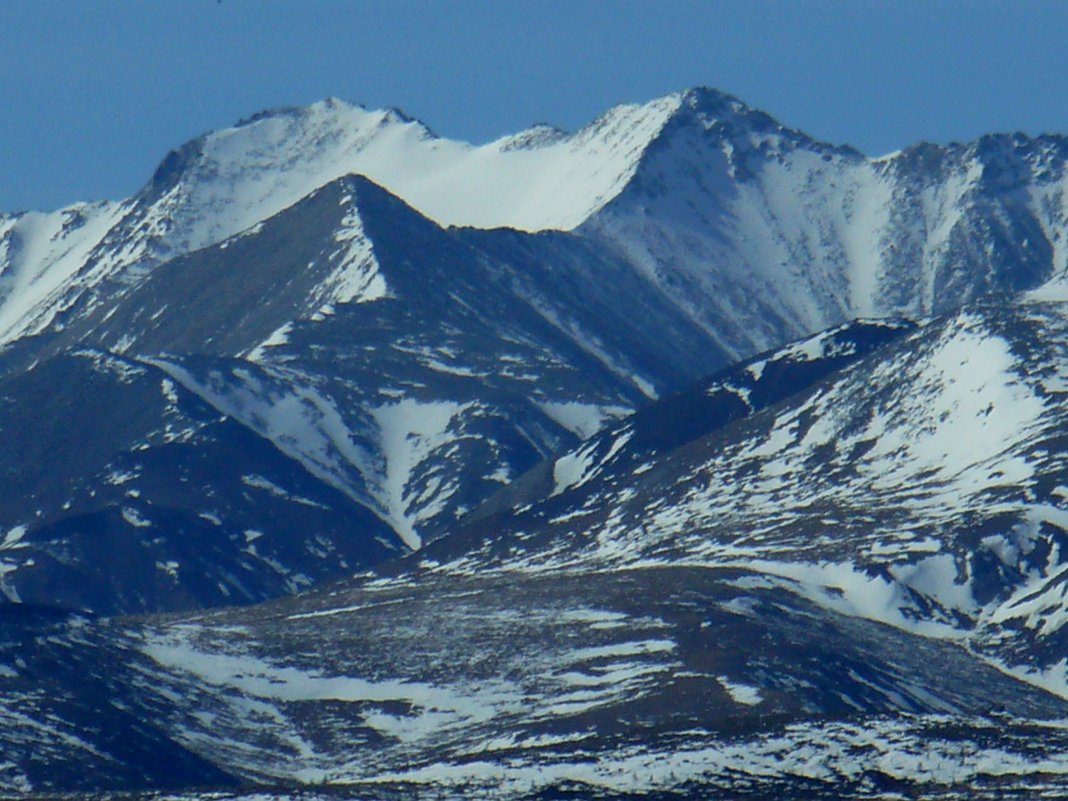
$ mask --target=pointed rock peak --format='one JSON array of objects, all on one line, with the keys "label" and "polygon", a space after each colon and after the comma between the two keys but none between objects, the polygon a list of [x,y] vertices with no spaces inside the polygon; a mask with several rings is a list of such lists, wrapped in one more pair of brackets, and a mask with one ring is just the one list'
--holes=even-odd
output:
[{"label": "pointed rock peak", "polygon": [[689,129],[709,132],[730,140],[741,140],[754,134],[761,137],[778,135],[795,142],[808,143],[813,141],[803,133],[786,128],[766,113],[751,108],[733,95],[708,87],[697,87],[666,95],[640,105],[618,105],[574,136],[578,140],[598,138],[608,141],[620,141],[628,147],[636,146],[640,149],[653,144],[675,131]]},{"label": "pointed rock peak", "polygon": [[1012,133],[992,133],[981,136],[975,143],[975,149],[981,153],[995,153],[1026,149],[1033,147],[1034,139],[1022,132],[1014,132]]},{"label": "pointed rock peak", "polygon": [[766,148],[771,141],[778,142],[780,146],[811,148],[825,154],[831,153],[851,159],[863,158],[863,154],[848,145],[836,145],[817,141],[803,131],[786,126],[767,113],[752,107],[731,94],[708,87],[695,87],[676,94],[678,107],[670,122],[679,127],[696,126],[730,141],[734,148]]},{"label": "pointed rock peak", "polygon": [[958,165],[964,150],[963,146],[953,144],[946,146],[924,141],[874,160],[877,164],[897,174],[910,175],[922,180],[940,180],[949,168]]},{"label": "pointed rock peak", "polygon": [[295,120],[336,117],[346,118],[354,116],[361,116],[393,123],[415,123],[426,128],[423,123],[398,108],[390,107],[382,109],[374,109],[331,96],[304,106],[287,106],[263,110],[237,122],[232,128],[249,127],[266,120],[287,119]]},{"label": "pointed rock peak", "polygon": [[1063,174],[1068,150],[1068,140],[1065,136],[1045,134],[1035,137],[1019,131],[1011,133],[998,133],[985,135],[965,146],[953,145],[948,147],[966,151],[967,156],[984,165],[984,171],[992,171],[1000,174],[1006,170],[1018,172],[1021,178],[1032,170],[1044,171],[1050,174]]},{"label": "pointed rock peak", "polygon": [[401,108],[391,106],[381,110],[383,124],[391,123],[398,124],[414,124],[429,131],[429,127],[424,122],[409,114]]},{"label": "pointed rock peak", "polygon": [[679,116],[689,120],[696,120],[709,129],[720,128],[733,133],[751,132],[760,133],[786,133],[808,138],[798,132],[788,129],[772,117],[764,112],[751,108],[738,98],[722,91],[706,87],[697,87],[686,90],[679,95]]},{"label": "pointed rock peak", "polygon": [[[148,193],[155,199],[173,188],[200,161],[243,163],[250,169],[283,169],[303,161],[314,161],[317,153],[341,149],[365,141],[385,128],[400,126],[414,128],[418,138],[437,138],[425,124],[396,108],[373,110],[332,97],[307,105],[282,107],[261,111],[241,120],[231,127],[204,134],[171,151],[164,158],[141,195]],[[219,171],[216,165],[206,171],[213,174]]]},{"label": "pointed rock peak", "polygon": [[569,134],[565,131],[548,123],[537,123],[530,128],[513,135],[507,136],[497,141],[498,149],[502,152],[511,150],[534,149],[554,145],[568,138]]},{"label": "pointed rock peak", "polygon": [[231,128],[216,132],[213,136],[224,136],[238,129],[249,128],[268,121],[278,121],[289,125],[319,127],[325,126],[344,129],[371,128],[393,125],[412,125],[431,135],[430,129],[425,124],[398,108],[392,107],[376,109],[353,103],[332,96],[305,106],[283,107],[262,111],[240,121]]},{"label": "pointed rock peak", "polygon": [[442,227],[428,218],[392,192],[362,174],[350,173],[333,180],[311,193],[292,207],[293,209],[313,205],[338,205],[343,224],[351,226],[357,219],[362,227],[364,222],[384,221],[388,227],[405,223],[409,225],[428,226],[440,231]]},{"label": "pointed rock peak", "polygon": [[331,97],[310,105],[261,112],[232,127],[206,134],[169,153],[136,199],[144,214],[159,222],[152,225],[165,232],[163,246],[170,252],[187,252],[221,241],[274,215],[338,177],[352,171],[372,171],[381,164],[386,178],[410,173],[407,164],[412,155],[432,147],[433,133],[397,109],[372,111]]},{"label": "pointed rock peak", "polygon": [[680,93],[680,107],[722,116],[737,115],[744,115],[752,112],[751,108],[735,96],[714,88],[703,86],[689,88]]},{"label": "pointed rock peak", "polygon": [[312,104],[308,108],[313,110],[318,109],[328,111],[347,110],[358,106],[358,104],[350,103],[335,96],[330,96]]},{"label": "pointed rock peak", "polygon": [[602,136],[607,132],[620,131],[633,135],[634,131],[640,136],[658,131],[679,109],[682,95],[672,94],[653,99],[645,103],[625,103],[614,106],[578,132],[574,138],[579,141]]},{"label": "pointed rock peak", "polygon": [[350,173],[337,179],[333,184],[336,189],[344,193],[360,206],[378,206],[387,205],[423,219],[427,218],[394,193],[365,175],[358,173]]},{"label": "pointed rock peak", "polygon": [[150,202],[164,195],[175,187],[179,183],[186,172],[203,154],[205,137],[201,136],[167,153],[153,174],[149,182],[141,191],[139,197]]},{"label": "pointed rock peak", "polygon": [[240,119],[232,128],[247,128],[267,120],[286,118],[298,118],[317,114],[334,112],[347,108],[351,108],[351,105],[332,97],[306,106],[287,106],[268,109],[257,112],[248,117]]},{"label": "pointed rock peak", "polygon": [[979,177],[987,184],[1002,184],[1004,188],[1034,179],[1049,179],[1063,174],[1068,157],[1068,136],[1045,134],[1035,137],[1023,132],[987,134],[968,142],[952,141],[947,144],[920,142],[876,160],[898,171],[911,173],[925,180],[941,180],[951,170],[972,170],[971,177]]}]

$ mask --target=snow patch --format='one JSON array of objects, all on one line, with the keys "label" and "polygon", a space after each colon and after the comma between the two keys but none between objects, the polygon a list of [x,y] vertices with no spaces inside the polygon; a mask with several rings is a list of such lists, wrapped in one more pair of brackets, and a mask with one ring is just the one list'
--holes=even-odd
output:
[{"label": "snow patch", "polygon": [[735,703],[752,706],[762,703],[762,697],[758,688],[731,680],[724,676],[716,676],[717,680]]},{"label": "snow patch", "polygon": [[633,410],[627,407],[615,405],[599,405],[575,401],[557,402],[544,401],[536,403],[538,407],[551,419],[583,440],[588,439],[602,429],[606,423],[630,414]]}]

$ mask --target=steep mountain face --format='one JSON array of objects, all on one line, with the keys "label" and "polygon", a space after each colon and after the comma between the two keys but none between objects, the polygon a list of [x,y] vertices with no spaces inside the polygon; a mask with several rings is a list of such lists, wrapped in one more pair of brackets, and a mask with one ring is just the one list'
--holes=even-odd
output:
[{"label": "steep mountain face", "polygon": [[[383,552],[419,547],[543,458],[592,434],[605,423],[743,358],[860,316],[926,316],[974,299],[1057,283],[1065,272],[1064,142],[1056,137],[991,136],[968,145],[918,146],[878,160],[820,143],[721,93],[701,88],[610,111],[572,136],[542,126],[480,147],[448,141],[396,111],[373,112],[332,100],[263,114],[188,143],[167,156],[145,189],[130,199],[0,218],[0,389],[32,366],[80,349],[99,349],[157,369],[218,413],[244,428],[390,529]],[[21,562],[8,562],[8,594],[47,602],[18,579],[43,520],[60,521],[68,510],[28,502],[3,509],[0,528],[24,530]],[[53,416],[101,414],[63,400],[56,367]],[[303,567],[282,565],[292,575],[310,575]],[[101,451],[124,452],[125,440]],[[34,496],[59,498],[57,487]]]},{"label": "steep mountain face", "polygon": [[1004,295],[1041,284],[1068,267],[1065,157],[1068,145],[1064,137],[988,136],[970,144],[941,146],[922,144],[882,158],[869,159],[852,150],[819,143],[726,95],[697,89],[681,96],[679,108],[650,143],[627,186],[578,230],[627,256],[739,358],[856,317],[899,316],[918,318],[946,311],[985,295]]},{"label": "steep mountain face", "polygon": [[436,138],[425,126],[395,111],[369,111],[335,100],[260,114],[233,127],[193,140],[167,155],[149,183],[138,195],[119,203],[90,206],[83,204],[51,214],[26,214],[0,219],[0,275],[9,289],[0,286],[0,342],[64,324],[58,317],[76,304],[93,307],[166,260],[215,244],[265,221],[325,185],[353,172],[370,177],[442,225],[471,225],[483,228],[509,227],[527,231],[572,229],[619,190],[632,173],[642,149],[678,103],[670,96],[644,106],[619,106],[579,133],[568,137],[540,127],[481,147]]},{"label": "steep mountain face", "polygon": [[[464,513],[549,454],[594,432],[604,421],[628,413],[662,387],[676,386],[724,358],[705,334],[657,296],[623,264],[567,234],[524,235],[516,232],[445,231],[364,178],[348,177],[334,182],[247,233],[161,265],[137,284],[70,319],[62,331],[22,340],[8,351],[8,378],[0,383],[8,414],[0,423],[12,453],[28,454],[24,439],[33,443],[34,485],[12,482],[0,516],[0,530],[19,531],[18,548],[4,562],[8,598],[110,612],[130,612],[262,600],[419,546],[422,537],[441,535]],[[220,472],[173,488],[164,505],[189,523],[147,513],[160,503],[124,465],[141,461],[135,449],[187,424],[172,422],[165,396],[177,389],[197,400],[226,430],[257,446],[227,446],[232,463],[219,462],[214,436],[183,446]],[[87,385],[82,362],[66,355],[91,346],[101,358],[147,376],[127,398],[115,381],[102,386],[92,403],[81,402],[68,388]],[[250,521],[242,511],[265,487],[307,501],[345,514],[330,525],[257,507],[263,514]],[[274,477],[261,461],[283,460],[303,472],[301,490]],[[69,497],[71,483],[84,482],[87,493],[110,474],[126,476],[117,492],[107,483],[85,503]],[[230,531],[225,555],[197,538],[218,536],[220,525]],[[127,541],[151,569],[136,568],[128,549],[103,544]],[[50,421],[49,439],[23,419],[28,414]],[[337,526],[352,526],[351,542],[338,553]],[[129,521],[127,493],[141,498],[136,525]],[[625,321],[622,299],[642,315],[640,325]],[[79,442],[79,460],[67,458],[64,442]],[[21,459],[9,459],[12,471],[24,471]]]},{"label": "steep mountain face", "polygon": [[[1065,391],[1068,359],[1065,305],[1025,303],[967,309],[917,330],[898,324],[857,323],[768,354],[657,403],[553,463],[554,490],[526,496],[378,571],[273,603],[169,619],[53,620],[43,633],[12,618],[0,654],[0,684],[6,696],[5,787],[48,792],[82,788],[87,771],[98,771],[97,790],[244,783],[270,799],[306,790],[369,798],[728,797],[749,798],[1056,797],[1066,777],[1062,574]],[[125,750],[81,722],[102,696],[131,721],[154,723]],[[158,755],[181,754],[173,773],[132,780],[133,767]],[[676,425],[682,408],[709,409],[690,439]],[[35,675],[71,701],[59,710],[41,701]]]}]

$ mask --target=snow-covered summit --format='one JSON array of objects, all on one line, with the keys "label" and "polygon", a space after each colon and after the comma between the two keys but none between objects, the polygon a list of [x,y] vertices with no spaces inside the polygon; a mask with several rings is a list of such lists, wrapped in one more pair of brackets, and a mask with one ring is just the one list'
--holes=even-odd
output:
[{"label": "snow-covered summit", "polygon": [[572,135],[544,123],[480,146],[437,136],[422,122],[397,109],[370,109],[331,97],[307,106],[262,111],[229,127],[195,139],[169,153],[139,197],[162,204],[173,219],[167,239],[185,251],[225,238],[274,214],[328,182],[348,173],[365,174],[440,224],[484,228],[507,227],[528,231],[573,229],[617,195],[633,175],[646,148],[656,140],[668,124],[679,127],[695,126],[724,135],[782,135],[805,142],[813,141],[728,94],[704,87],[673,93],[642,104],[619,104]]},{"label": "snow-covered summit", "polygon": [[365,175],[438,224],[485,228],[508,227],[526,231],[575,228],[619,193],[630,180],[645,149],[680,106],[682,95],[671,95],[643,105],[620,105],[571,136],[544,124],[480,146],[438,137],[426,125],[395,109],[373,110],[332,98],[306,106],[262,112],[225,129],[203,135],[169,152],[142,191],[127,200],[90,207],[80,204],[55,212],[0,217],[0,343],[45,330],[77,303],[96,303],[103,286],[134,284],[158,264],[220,242],[264,222],[326,184],[351,173]]},{"label": "snow-covered summit", "polygon": [[437,223],[487,228],[508,227],[530,231],[574,228],[619,191],[632,173],[641,152],[681,103],[681,95],[672,95],[647,104],[619,106],[571,136],[544,125],[479,146],[435,136],[426,125],[394,109],[371,110],[331,98],[308,106],[258,114],[228,129],[210,133],[172,152],[162,163],[144,195],[158,200],[175,224],[168,234],[174,245],[189,250],[214,242],[275,214],[324,184],[347,173],[360,173],[385,186]]},{"label": "snow-covered summit", "polygon": [[1030,289],[1068,271],[1068,199],[1064,138],[991,135],[968,144],[920,145],[874,160],[850,148],[822,143],[721,91],[697,87],[639,104],[621,104],[570,135],[544,123],[479,146],[437,136],[426,125],[395,109],[373,110],[332,98],[305,107],[270,110],[194,140],[169,153],[144,189],[131,199],[84,212],[74,207],[47,215],[0,218],[0,343],[47,330],[77,305],[99,305],[104,294],[136,283],[160,264],[251,229],[343,175],[362,174],[440,226],[571,232],[623,259],[658,293],[670,299],[732,356],[740,359],[859,316],[927,316],[988,294]]},{"label": "snow-covered summit", "polygon": [[675,127],[694,127],[709,133],[723,140],[737,140],[743,137],[749,137],[757,144],[773,139],[789,143],[793,147],[804,146],[827,152],[835,152],[857,158],[863,158],[859,152],[848,146],[837,146],[819,142],[802,131],[790,128],[766,112],[751,107],[737,97],[716,89],[702,86],[689,89],[676,94],[679,104],[678,109],[672,119]]},{"label": "snow-covered summit", "polygon": [[670,94],[643,104],[617,105],[572,135],[544,123],[480,146],[440,137],[425,124],[396,109],[369,109],[331,97],[304,107],[290,107],[260,112],[228,128],[203,135],[169,152],[139,195],[121,204],[125,226],[105,243],[111,251],[121,250],[125,264],[153,263],[217,243],[268,219],[329,182],[352,173],[365,175],[438,224],[482,228],[508,227],[523,231],[572,230],[589,220],[622,193],[633,180],[651,147],[669,148],[680,130],[700,139],[699,149],[769,150],[769,142],[790,142],[790,148],[817,144],[728,94],[700,87]]}]

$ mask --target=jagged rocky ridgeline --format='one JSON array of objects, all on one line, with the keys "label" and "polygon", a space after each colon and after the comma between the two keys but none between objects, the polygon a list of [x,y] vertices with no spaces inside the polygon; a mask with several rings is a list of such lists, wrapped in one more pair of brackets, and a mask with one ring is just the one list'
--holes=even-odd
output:
[{"label": "jagged rocky ridgeline", "polygon": [[572,136],[543,126],[481,147],[447,141],[397,111],[373,112],[336,101],[262,114],[175,150],[135,198],[0,218],[0,793],[122,793],[199,799],[223,792],[283,798],[312,786],[325,797],[860,797],[1055,795],[1066,785],[1065,497],[1064,401],[1068,371],[1064,140],[994,135],[966,145],[922,145],[878,159],[814,141],[718,91],[694,90],[610,112]]}]

